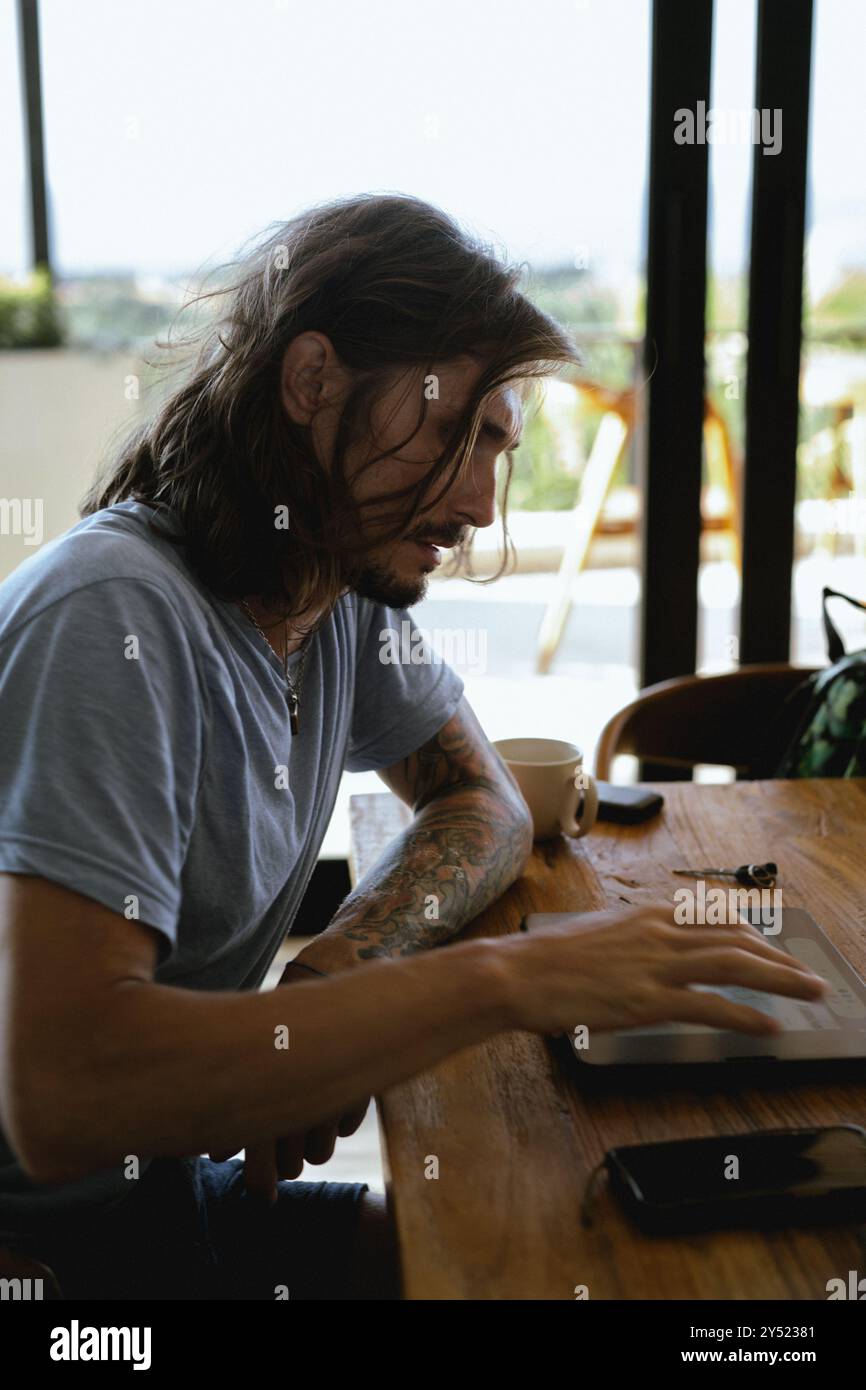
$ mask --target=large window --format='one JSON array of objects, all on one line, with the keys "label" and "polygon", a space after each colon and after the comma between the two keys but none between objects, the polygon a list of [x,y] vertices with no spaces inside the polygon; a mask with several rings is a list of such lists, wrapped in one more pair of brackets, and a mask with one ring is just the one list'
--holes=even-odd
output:
[{"label": "large window", "polygon": [[[428,630],[484,626],[486,666],[464,671],[472,698],[487,706],[493,734],[513,732],[515,709],[494,687],[537,672],[539,629],[557,594],[557,568],[575,528],[574,508],[611,393],[622,398],[641,390],[650,0],[619,0],[612,6],[585,1],[445,0],[433,7],[409,0],[372,0],[361,7],[336,0],[309,7],[294,0],[245,0],[244,5],[150,0],[145,10],[127,0],[42,0],[40,8],[49,200],[54,214],[54,260],[70,346],[123,355],[147,348],[174,316],[185,286],[232,255],[267,225],[317,201],[361,190],[401,190],[431,199],[527,266],[530,294],[575,329],[587,358],[580,378],[553,384],[527,430],[511,497],[511,529],[521,557],[520,572],[489,587],[438,581],[416,616]],[[569,585],[570,611],[543,686],[553,725],[571,729],[574,707],[581,707],[581,736],[589,745],[614,704],[634,689],[638,592],[638,435],[626,439],[587,563]],[[479,572],[499,558],[499,527],[478,537]],[[100,391],[93,435],[102,444],[106,394]],[[123,425],[133,412],[118,384],[115,414]]]},{"label": "large window", "polygon": [[[795,586],[792,619],[792,650],[795,660],[820,664],[826,657],[821,620],[821,590],[824,584],[866,600],[866,306],[866,251],[863,180],[856,171],[866,117],[866,99],[861,62],[866,40],[866,13],[862,7],[837,0],[816,0],[809,164],[809,191],[804,316],[804,339],[797,485]],[[837,601],[832,612],[850,647],[866,645],[866,620],[853,609]]]},{"label": "large window", "polygon": [[731,138],[738,129],[739,115],[754,109],[756,14],[756,0],[715,0],[714,12],[711,107],[726,138],[709,143],[708,262],[706,320],[706,378],[702,512],[703,516],[702,559],[699,575],[699,671],[716,671],[737,665],[740,589],[740,529],[739,498],[744,458],[744,415],[746,375],[749,250],[753,145],[743,138]]}]

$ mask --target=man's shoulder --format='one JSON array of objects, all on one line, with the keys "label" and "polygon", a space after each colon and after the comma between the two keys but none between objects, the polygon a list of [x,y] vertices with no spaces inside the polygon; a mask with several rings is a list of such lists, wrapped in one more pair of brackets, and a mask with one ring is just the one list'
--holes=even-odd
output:
[{"label": "man's shoulder", "polygon": [[88,606],[96,611],[102,599],[116,598],[123,592],[134,592],[140,602],[156,602],[180,608],[194,586],[171,549],[171,541],[159,536],[150,524],[149,510],[138,504],[120,504],[88,516],[24,561],[0,585],[0,638],[67,599],[87,593]]}]

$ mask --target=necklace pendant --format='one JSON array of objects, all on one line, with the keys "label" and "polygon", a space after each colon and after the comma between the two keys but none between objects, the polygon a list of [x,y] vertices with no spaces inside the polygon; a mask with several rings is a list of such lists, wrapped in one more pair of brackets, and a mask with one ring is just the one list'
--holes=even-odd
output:
[{"label": "necklace pendant", "polygon": [[299,733],[299,701],[297,695],[293,692],[287,691],[287,701],[289,710],[291,734],[296,735]]}]

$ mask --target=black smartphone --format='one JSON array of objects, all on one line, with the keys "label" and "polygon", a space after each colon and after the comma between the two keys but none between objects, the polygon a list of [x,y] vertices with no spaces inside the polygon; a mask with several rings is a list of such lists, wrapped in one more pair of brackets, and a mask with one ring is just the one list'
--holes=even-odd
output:
[{"label": "black smartphone", "polygon": [[638,786],[619,786],[602,781],[597,781],[599,799],[598,820],[631,824],[640,823],[656,815],[663,807],[663,797],[659,794]]},{"label": "black smartphone", "polygon": [[722,1227],[766,1227],[866,1219],[866,1129],[846,1124],[823,1128],[793,1128],[614,1148],[604,1156],[613,1189],[633,1220],[644,1230],[653,1233],[691,1232]]}]

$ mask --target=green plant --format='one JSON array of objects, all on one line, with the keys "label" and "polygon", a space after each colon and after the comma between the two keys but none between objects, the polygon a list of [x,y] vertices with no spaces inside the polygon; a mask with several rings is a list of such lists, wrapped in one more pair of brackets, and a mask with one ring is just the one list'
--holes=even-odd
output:
[{"label": "green plant", "polygon": [[40,266],[31,273],[26,283],[22,284],[0,277],[0,349],[10,349],[59,346],[63,341],[63,329],[53,286],[47,268]]}]

